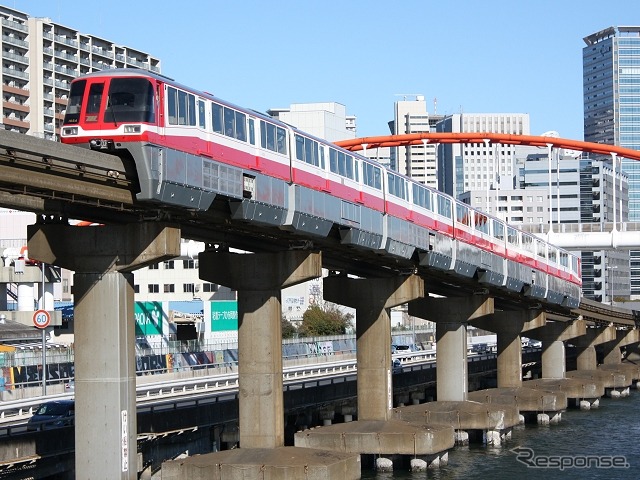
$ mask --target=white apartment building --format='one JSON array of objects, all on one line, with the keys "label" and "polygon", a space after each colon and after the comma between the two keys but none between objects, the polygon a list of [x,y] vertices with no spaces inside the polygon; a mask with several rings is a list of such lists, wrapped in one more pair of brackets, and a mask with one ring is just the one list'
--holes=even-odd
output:
[{"label": "white apartment building", "polygon": [[[391,168],[421,183],[437,188],[437,176],[436,146],[425,141],[421,144],[401,147],[392,147],[390,153],[390,164]],[[406,95],[402,101],[394,102],[394,120],[389,123],[392,134],[397,135],[402,134],[435,132],[436,123],[444,117],[429,113],[424,95]],[[409,99],[406,97],[414,97]]]},{"label": "white apartment building", "polygon": [[[502,177],[511,177],[515,174],[514,167],[514,160],[515,146],[485,142],[469,144],[442,144],[438,146],[438,178],[440,189],[456,198],[464,192],[471,190],[489,190],[497,187],[498,179]],[[530,135],[530,123],[528,114],[515,113],[467,113],[448,116],[438,123],[437,132],[463,133],[468,132],[481,132],[526,135]]]},{"label": "white apartment building", "polygon": [[301,103],[291,104],[289,108],[274,108],[267,111],[269,115],[315,136],[332,142],[355,138],[356,128],[356,117],[347,115],[345,106],[339,103],[333,102],[324,102],[320,103]]},{"label": "white apartment building", "polygon": [[147,53],[58,24],[47,18],[37,18],[5,6],[0,6],[2,65],[0,88],[2,96],[2,123],[5,129],[50,139],[56,139],[63,120],[68,98],[70,82],[79,75],[95,71],[113,68],[136,67],[160,73],[160,60]]}]

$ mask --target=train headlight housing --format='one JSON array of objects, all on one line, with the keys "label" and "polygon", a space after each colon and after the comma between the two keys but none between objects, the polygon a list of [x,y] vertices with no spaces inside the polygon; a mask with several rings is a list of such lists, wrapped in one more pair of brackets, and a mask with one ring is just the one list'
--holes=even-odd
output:
[{"label": "train headlight housing", "polygon": [[63,128],[63,134],[66,135],[73,136],[77,136],[78,134],[78,127],[67,127]]},{"label": "train headlight housing", "polygon": [[124,128],[124,133],[129,134],[138,134],[142,131],[140,125],[125,125]]}]

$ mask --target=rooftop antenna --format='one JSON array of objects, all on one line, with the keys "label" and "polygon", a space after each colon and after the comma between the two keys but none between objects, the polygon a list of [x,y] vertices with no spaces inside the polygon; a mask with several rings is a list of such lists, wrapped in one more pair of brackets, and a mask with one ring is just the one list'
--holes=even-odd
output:
[{"label": "rooftop antenna", "polygon": [[434,97],[433,101],[434,107],[434,115],[437,115],[437,97]]}]

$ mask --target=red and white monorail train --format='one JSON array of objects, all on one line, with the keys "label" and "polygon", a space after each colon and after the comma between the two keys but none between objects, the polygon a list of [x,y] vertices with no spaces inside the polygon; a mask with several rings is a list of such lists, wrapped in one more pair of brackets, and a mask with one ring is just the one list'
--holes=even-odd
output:
[{"label": "red and white monorail train", "polygon": [[197,210],[207,210],[217,195],[228,199],[233,218],[289,229],[307,236],[327,236],[332,228],[337,228],[344,244],[416,261],[421,266],[439,269],[552,303],[574,308],[579,305],[581,290],[580,262],[578,257],[475,209],[441,192],[414,181],[371,160],[350,152],[265,115],[226,102],[210,94],[185,87],[166,77],[138,69],[117,69],[89,74],[73,80],[61,137],[64,142],[132,158],[135,163],[140,185],[138,200],[176,205]]}]

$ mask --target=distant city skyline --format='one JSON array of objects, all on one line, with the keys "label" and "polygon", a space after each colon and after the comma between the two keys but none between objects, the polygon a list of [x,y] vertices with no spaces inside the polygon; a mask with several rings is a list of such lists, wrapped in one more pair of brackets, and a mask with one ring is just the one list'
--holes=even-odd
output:
[{"label": "distant city skyline", "polygon": [[162,73],[187,85],[210,92],[239,105],[262,111],[295,103],[338,102],[346,106],[346,113],[357,117],[357,136],[388,134],[388,121],[393,119],[393,104],[407,94],[425,95],[429,113],[529,113],[532,135],[555,129],[564,138],[583,139],[582,38],[610,26],[634,24],[636,1],[611,1],[604,10],[600,1],[583,1],[519,3],[500,0],[485,2],[464,1],[454,7],[439,2],[410,0],[391,7],[386,2],[308,2],[303,10],[293,1],[272,4],[255,1],[236,2],[186,1],[175,14],[146,2],[124,2],[120,0],[95,4],[73,0],[38,1],[34,0],[12,0],[3,4],[34,16],[44,16],[69,27],[143,50],[162,60]]}]

